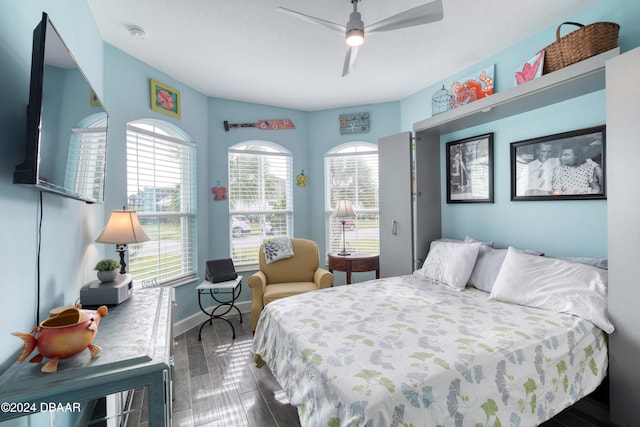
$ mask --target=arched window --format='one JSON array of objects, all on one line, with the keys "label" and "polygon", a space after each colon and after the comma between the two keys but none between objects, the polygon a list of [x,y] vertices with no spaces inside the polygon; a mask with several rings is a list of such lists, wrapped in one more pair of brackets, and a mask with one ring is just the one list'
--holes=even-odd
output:
[{"label": "arched window", "polygon": [[229,226],[232,258],[236,266],[256,265],[258,261],[258,250],[264,239],[273,236],[292,236],[293,230],[292,186],[292,156],[290,152],[276,145],[262,141],[247,141],[230,147],[228,151],[229,190]]},{"label": "arched window", "polygon": [[355,253],[379,253],[379,213],[378,168],[378,151],[376,145],[364,142],[355,142],[342,145],[328,152],[325,158],[325,205],[328,252],[340,252],[343,247],[343,237],[342,222],[332,214],[337,201],[341,199],[347,199],[351,201],[356,217],[346,219],[344,226],[346,249]]},{"label": "arched window", "polygon": [[129,209],[136,210],[141,224],[150,241],[131,245],[129,249],[129,271],[137,281],[144,283],[175,284],[195,278],[195,269],[194,264],[196,240],[196,147],[183,132],[168,123],[155,120],[140,120],[127,124],[127,196]]}]

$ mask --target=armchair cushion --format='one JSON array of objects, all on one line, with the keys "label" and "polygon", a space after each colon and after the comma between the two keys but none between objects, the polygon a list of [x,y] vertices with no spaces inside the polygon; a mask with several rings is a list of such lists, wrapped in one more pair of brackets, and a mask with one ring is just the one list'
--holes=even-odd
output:
[{"label": "armchair cushion", "polygon": [[285,283],[269,284],[265,289],[263,296],[264,305],[281,298],[295,295],[319,289],[319,288],[314,282],[291,282]]}]

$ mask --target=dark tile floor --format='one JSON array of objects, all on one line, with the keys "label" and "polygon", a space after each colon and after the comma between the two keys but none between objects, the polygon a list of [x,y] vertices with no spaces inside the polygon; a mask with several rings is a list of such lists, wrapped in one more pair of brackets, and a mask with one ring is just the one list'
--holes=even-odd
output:
[{"label": "dark tile floor", "polygon": [[[296,409],[290,403],[268,368],[255,368],[251,351],[252,332],[249,314],[245,314],[241,324],[237,315],[229,318],[236,330],[236,339],[232,340],[231,328],[223,321],[214,321],[212,326],[206,325],[202,331],[202,340],[198,342],[198,327],[176,337],[174,383],[173,426],[250,427],[295,427],[300,425]],[[541,427],[605,427],[607,424],[575,408],[571,408],[545,423]],[[137,391],[133,405],[134,409],[126,425],[146,427],[146,416],[141,395]]]},{"label": "dark tile floor", "polygon": [[[250,427],[294,427],[300,425],[296,409],[291,405],[268,368],[256,368],[251,351],[252,337],[250,315],[246,314],[241,324],[237,315],[229,318],[235,327],[236,337],[233,341],[230,327],[223,321],[215,320],[211,326],[207,325],[202,329],[202,340],[198,341],[198,328],[194,328],[176,337],[174,381],[173,426]],[[144,410],[135,410],[129,416],[128,425],[146,427]],[[145,408],[138,391],[133,406],[135,408]]]}]

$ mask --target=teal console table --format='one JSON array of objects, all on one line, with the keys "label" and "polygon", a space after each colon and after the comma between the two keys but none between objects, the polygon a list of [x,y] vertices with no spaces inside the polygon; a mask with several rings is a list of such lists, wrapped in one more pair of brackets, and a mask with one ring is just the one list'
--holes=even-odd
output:
[{"label": "teal console table", "polygon": [[[174,300],[172,288],[136,288],[130,298],[119,305],[110,308],[108,316],[102,319],[94,343],[102,347],[102,352],[92,359],[88,350],[70,358],[61,360],[56,373],[41,373],[41,364],[33,364],[26,361],[21,364],[16,363],[0,376],[0,402],[20,403],[20,408],[33,408],[38,411],[50,404],[75,406],[110,394],[146,386],[148,393],[148,419],[150,427],[171,426],[171,374],[173,337],[172,332],[172,311]],[[4,411],[0,412],[0,421],[29,414],[28,411]]]}]

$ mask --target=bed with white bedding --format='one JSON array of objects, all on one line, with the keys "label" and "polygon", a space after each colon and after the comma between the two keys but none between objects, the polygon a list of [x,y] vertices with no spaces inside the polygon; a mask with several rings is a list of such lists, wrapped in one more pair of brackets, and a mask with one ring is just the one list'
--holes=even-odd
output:
[{"label": "bed with white bedding", "polygon": [[419,274],[415,274],[326,289],[283,299],[269,304],[262,312],[253,343],[256,360],[266,362],[299,414],[302,426],[523,426],[538,425],[594,390],[605,376],[608,363],[604,332],[590,321],[578,316],[550,310],[503,302],[490,298],[487,292],[467,287],[463,291]]}]

